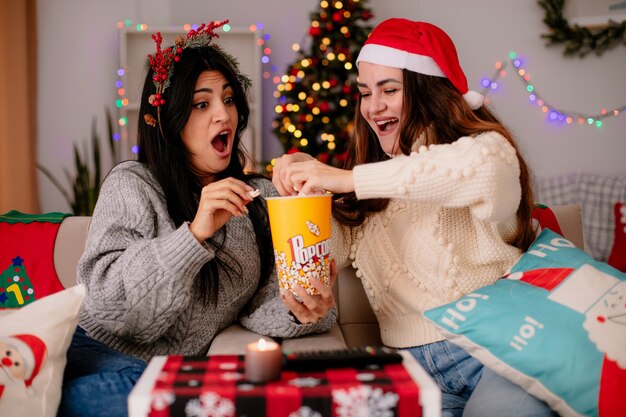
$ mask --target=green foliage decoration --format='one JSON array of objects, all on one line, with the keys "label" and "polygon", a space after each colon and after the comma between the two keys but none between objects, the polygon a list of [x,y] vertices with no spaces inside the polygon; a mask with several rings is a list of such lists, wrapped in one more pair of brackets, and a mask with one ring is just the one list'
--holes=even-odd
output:
[{"label": "green foliage decoration", "polygon": [[[62,169],[70,186],[70,192],[61,183],[48,169],[38,163],[37,167],[53,184],[60,192],[70,206],[74,215],[92,215],[95,206],[104,174],[100,151],[101,138],[96,129],[96,122],[95,117],[92,122],[91,137],[89,143],[84,143],[81,151],[78,145],[73,144],[74,164],[75,172],[71,172],[66,168]],[[112,118],[108,107],[106,113],[106,118],[108,138],[108,149],[112,163],[118,162],[118,156],[113,136],[113,129]],[[89,154],[89,144],[91,148],[91,154]]]},{"label": "green foliage decoration", "polygon": [[541,37],[548,40],[548,45],[559,44],[564,44],[564,54],[569,56],[577,54],[582,57],[593,51],[598,57],[607,50],[612,48],[619,44],[626,45],[626,21],[618,22],[610,20],[599,29],[593,29],[575,24],[572,26],[564,16],[565,0],[539,0],[538,3],[545,11],[545,16],[543,21],[550,29],[550,33],[542,34]]}]

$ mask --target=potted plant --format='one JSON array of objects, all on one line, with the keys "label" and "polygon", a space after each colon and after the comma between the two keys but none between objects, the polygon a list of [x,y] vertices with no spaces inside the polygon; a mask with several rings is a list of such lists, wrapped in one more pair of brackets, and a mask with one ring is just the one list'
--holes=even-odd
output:
[{"label": "potted plant", "polygon": [[[71,173],[67,168],[63,169],[72,191],[67,190],[55,176],[46,168],[38,163],[37,167],[53,184],[61,193],[70,206],[74,215],[92,215],[98,196],[103,176],[103,171],[100,148],[101,138],[96,129],[96,122],[95,117],[92,123],[91,137],[89,142],[85,143],[81,151],[77,144],[73,144],[75,173]],[[110,152],[111,160],[114,164],[118,159],[118,155],[113,137],[113,126],[110,112],[107,107],[106,114],[108,151]],[[91,159],[91,168],[88,160]]]}]

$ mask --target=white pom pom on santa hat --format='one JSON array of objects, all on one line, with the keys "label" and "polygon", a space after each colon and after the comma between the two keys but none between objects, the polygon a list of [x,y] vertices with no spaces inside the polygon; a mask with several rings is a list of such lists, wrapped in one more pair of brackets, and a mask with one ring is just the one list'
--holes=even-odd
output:
[{"label": "white pom pom on santa hat", "polygon": [[484,101],[484,96],[481,94],[473,90],[468,90],[467,93],[463,94],[463,97],[466,102],[472,110],[476,110],[478,109],[483,105]]},{"label": "white pom pom on santa hat", "polygon": [[480,108],[484,102],[484,96],[477,92],[468,89],[466,76],[460,66],[455,46],[450,38],[443,30],[436,26],[425,22],[417,22],[401,18],[391,18],[380,23],[371,33],[360,52],[356,62],[366,62],[409,70],[422,74],[448,78],[473,110]]}]

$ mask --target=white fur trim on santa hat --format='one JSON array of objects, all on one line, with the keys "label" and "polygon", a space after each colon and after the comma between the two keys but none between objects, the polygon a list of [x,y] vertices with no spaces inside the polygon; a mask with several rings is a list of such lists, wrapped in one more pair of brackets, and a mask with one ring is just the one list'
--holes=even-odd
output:
[{"label": "white fur trim on santa hat", "polygon": [[[397,68],[410,70],[422,74],[440,77],[447,77],[432,57],[411,53],[382,45],[372,44],[366,44],[361,50],[357,59],[356,63],[365,62]],[[473,90],[468,90],[462,97],[472,110],[478,110],[484,103],[484,96]]]},{"label": "white fur trim on santa hat", "polygon": [[586,263],[573,273],[555,289],[549,294],[548,299],[564,305],[580,313],[584,314],[608,292],[612,288],[621,281],[613,276],[605,273]]},{"label": "white fur trim on santa hat", "polygon": [[357,64],[362,61],[396,68],[407,69],[422,74],[443,77],[447,77],[441,69],[431,57],[411,53],[390,47],[374,44],[366,44],[361,50],[357,59]]}]

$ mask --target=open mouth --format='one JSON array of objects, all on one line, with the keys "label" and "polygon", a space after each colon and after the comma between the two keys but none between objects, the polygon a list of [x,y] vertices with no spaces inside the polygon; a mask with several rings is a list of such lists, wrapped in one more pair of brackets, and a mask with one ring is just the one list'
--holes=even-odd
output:
[{"label": "open mouth", "polygon": [[212,140],[211,144],[218,153],[218,154],[222,154],[227,153],[228,149],[228,145],[229,133],[231,133],[228,130],[221,132]]},{"label": "open mouth", "polygon": [[381,132],[385,132],[392,129],[398,124],[399,120],[398,118],[390,118],[388,119],[380,120],[376,121],[376,124],[378,128]]}]

